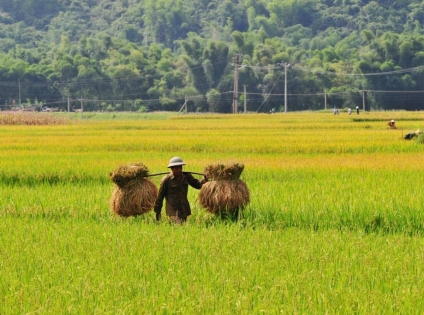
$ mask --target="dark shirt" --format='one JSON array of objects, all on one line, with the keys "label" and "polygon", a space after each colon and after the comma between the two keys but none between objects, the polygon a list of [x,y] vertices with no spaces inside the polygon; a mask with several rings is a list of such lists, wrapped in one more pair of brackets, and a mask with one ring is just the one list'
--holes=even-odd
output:
[{"label": "dark shirt", "polygon": [[189,202],[187,197],[188,193],[188,187],[189,185],[196,189],[201,189],[203,182],[196,179],[189,173],[182,173],[182,179],[180,180],[174,177],[171,171],[171,173],[162,178],[160,185],[158,196],[155,205],[154,210],[156,213],[160,213],[162,208],[164,198],[166,201],[166,214],[169,216],[177,216],[181,218],[185,218],[191,214],[191,210]]}]

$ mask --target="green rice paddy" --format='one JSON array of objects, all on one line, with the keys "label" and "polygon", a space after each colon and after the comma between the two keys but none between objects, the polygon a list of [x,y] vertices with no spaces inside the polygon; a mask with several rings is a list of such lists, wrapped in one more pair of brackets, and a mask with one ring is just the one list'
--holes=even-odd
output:
[{"label": "green rice paddy", "polygon": [[[308,113],[227,115],[123,114],[86,113],[83,119],[73,115],[64,125],[3,125],[0,129],[0,314],[315,314],[420,314],[424,312],[424,249],[424,144],[403,140],[404,133],[424,128],[424,112],[376,112],[353,114]],[[227,221],[214,217],[199,206],[195,188],[188,193],[194,213],[183,226],[173,226],[165,219],[156,224],[152,212],[136,218],[122,219],[112,215],[108,204],[114,186],[108,174],[121,164],[143,161],[152,173],[165,172],[169,158],[180,155],[187,162],[186,171],[202,172],[205,166],[216,162],[237,161],[246,165],[241,177],[249,187],[251,201],[238,222]],[[399,130],[388,130],[385,123],[395,118]],[[160,175],[152,180],[159,186]]]}]

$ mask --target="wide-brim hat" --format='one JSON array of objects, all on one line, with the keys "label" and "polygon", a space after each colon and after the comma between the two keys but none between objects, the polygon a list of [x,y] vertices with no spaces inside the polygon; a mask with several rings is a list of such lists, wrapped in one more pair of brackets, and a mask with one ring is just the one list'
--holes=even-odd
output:
[{"label": "wide-brim hat", "polygon": [[176,166],[180,166],[185,165],[187,164],[179,157],[174,157],[170,159],[168,167],[169,168]]}]

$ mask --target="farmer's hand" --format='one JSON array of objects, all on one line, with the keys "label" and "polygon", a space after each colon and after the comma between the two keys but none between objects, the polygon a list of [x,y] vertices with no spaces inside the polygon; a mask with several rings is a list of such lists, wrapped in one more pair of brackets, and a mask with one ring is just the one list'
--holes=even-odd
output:
[{"label": "farmer's hand", "polygon": [[156,213],[156,221],[160,221],[161,219],[161,213],[159,212],[160,213]]},{"label": "farmer's hand", "polygon": [[202,180],[201,181],[202,185],[203,184],[207,182],[208,182],[208,177],[207,179],[206,175],[204,175]]}]

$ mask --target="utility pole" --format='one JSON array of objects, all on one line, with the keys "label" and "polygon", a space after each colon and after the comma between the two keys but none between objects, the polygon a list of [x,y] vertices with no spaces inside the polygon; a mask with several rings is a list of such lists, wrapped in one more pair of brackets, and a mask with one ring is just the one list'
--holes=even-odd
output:
[{"label": "utility pole", "polygon": [[21,107],[21,88],[20,79],[18,79],[19,91],[19,107]]},{"label": "utility pole", "polygon": [[185,96],[185,101],[181,108],[180,107],[179,114],[184,108],[185,110],[186,115],[187,113],[187,103],[189,99],[188,100],[187,96]]},{"label": "utility pole", "polygon": [[246,86],[244,83],[244,113],[247,113],[247,95],[246,90]]},{"label": "utility pole", "polygon": [[327,109],[327,93],[325,89],[324,94],[325,108],[326,111]]},{"label": "utility pole", "polygon": [[68,95],[68,118],[70,118],[70,98]]},{"label": "utility pole", "polygon": [[83,99],[81,96],[80,100],[81,104],[81,119],[83,119]]},{"label": "utility pole", "polygon": [[285,76],[285,80],[284,95],[284,112],[287,113],[287,65],[288,64],[284,63]]},{"label": "utility pole", "polygon": [[238,69],[239,71],[239,65],[241,61],[241,55],[239,54],[235,54],[234,59],[235,72],[234,73],[234,82],[233,101],[233,112],[234,114],[238,112],[238,80],[239,74]]},{"label": "utility pole", "polygon": [[285,81],[284,98],[284,112],[287,113],[287,68],[293,69],[294,64],[290,64],[285,62],[283,62],[280,64],[284,66],[285,76]]},{"label": "utility pole", "polygon": [[363,89],[362,93],[363,103],[363,111],[365,111],[365,103],[366,105],[365,98],[365,92]]}]

